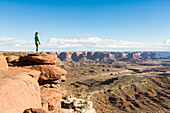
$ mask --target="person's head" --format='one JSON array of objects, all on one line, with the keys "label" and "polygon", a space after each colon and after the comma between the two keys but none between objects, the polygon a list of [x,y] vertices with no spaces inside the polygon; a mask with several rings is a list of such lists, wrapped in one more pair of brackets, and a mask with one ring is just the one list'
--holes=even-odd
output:
[{"label": "person's head", "polygon": [[38,32],[36,32],[35,35],[36,37],[38,34]]}]

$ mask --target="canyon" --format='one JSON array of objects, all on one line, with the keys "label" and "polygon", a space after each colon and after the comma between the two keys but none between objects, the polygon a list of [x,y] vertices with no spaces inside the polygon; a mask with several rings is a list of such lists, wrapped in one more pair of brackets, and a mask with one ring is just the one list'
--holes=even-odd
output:
[{"label": "canyon", "polygon": [[[133,112],[158,112],[165,113],[170,112],[170,89],[170,57],[167,55],[162,55],[155,52],[43,52],[40,54],[29,53],[5,52],[0,55],[1,64],[0,67],[0,78],[2,82],[0,86],[0,95],[5,98],[1,100],[1,111],[6,112],[11,111],[15,112],[15,110],[26,113],[73,113],[77,112],[86,113],[115,113],[122,112],[120,113]],[[17,98],[12,98],[18,95],[20,96]],[[28,103],[26,105],[20,103]],[[5,58],[2,54],[6,55]],[[9,97],[10,101],[7,101]]]}]

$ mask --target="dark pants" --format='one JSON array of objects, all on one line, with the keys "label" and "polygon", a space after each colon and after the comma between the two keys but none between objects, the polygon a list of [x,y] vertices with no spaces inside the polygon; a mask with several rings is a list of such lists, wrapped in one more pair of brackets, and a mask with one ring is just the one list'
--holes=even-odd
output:
[{"label": "dark pants", "polygon": [[36,51],[38,54],[38,50],[39,44],[38,43],[35,43],[36,47]]}]

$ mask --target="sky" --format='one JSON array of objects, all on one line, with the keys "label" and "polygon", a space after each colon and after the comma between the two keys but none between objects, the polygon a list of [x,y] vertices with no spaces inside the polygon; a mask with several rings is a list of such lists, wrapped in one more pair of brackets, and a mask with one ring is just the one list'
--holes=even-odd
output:
[{"label": "sky", "polygon": [[35,51],[34,39],[34,35],[38,30],[41,42],[40,51],[170,51],[170,0],[0,0],[0,51]]}]

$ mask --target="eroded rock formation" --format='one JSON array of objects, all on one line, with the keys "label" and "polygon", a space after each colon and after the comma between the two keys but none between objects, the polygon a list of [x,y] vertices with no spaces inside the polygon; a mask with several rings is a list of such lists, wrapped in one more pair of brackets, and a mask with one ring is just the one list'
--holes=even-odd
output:
[{"label": "eroded rock formation", "polygon": [[8,62],[12,62],[9,65],[15,67],[9,67],[9,69],[8,70],[8,65],[6,59],[5,58],[1,53],[0,55],[0,77],[1,81],[0,88],[0,101],[0,111],[4,113],[10,113],[8,112],[17,113],[23,113],[21,112],[28,113],[60,113],[61,109],[61,101],[62,97],[66,95],[66,90],[59,85],[60,82],[64,82],[66,80],[65,75],[68,73],[63,69],[61,68],[56,65],[57,61],[57,58],[51,55],[45,54],[30,54],[27,56],[21,57],[20,56],[19,61],[15,60],[14,61],[12,56],[7,58]]},{"label": "eroded rock formation", "polygon": [[57,61],[56,57],[52,56],[53,55],[43,54],[28,54],[28,56],[20,57],[20,59],[19,60],[22,65],[37,65],[44,64],[42,65],[52,64],[53,65],[57,63]]},{"label": "eroded rock formation", "polygon": [[66,77],[65,77],[67,73],[65,70],[60,67],[59,67],[55,65],[33,65],[31,66],[24,66],[24,68],[35,70],[37,70],[41,72],[39,79],[39,83],[42,83],[40,84],[45,83],[45,84],[52,83],[57,83],[64,82],[66,79]]},{"label": "eroded rock formation", "polygon": [[49,113],[60,113],[61,111],[61,100],[66,94],[66,90],[59,85],[60,82],[64,82],[66,79],[66,77],[65,77],[67,73],[65,70],[60,67],[56,65],[57,61],[57,58],[53,56],[46,54],[30,54],[30,55],[23,57],[22,56],[19,60],[19,66],[29,69],[34,70],[40,71],[40,76],[38,80],[38,81],[40,85],[40,92],[41,99],[42,109],[48,112]]},{"label": "eroded rock formation", "polygon": [[140,59],[144,60],[149,59],[154,59],[158,57],[154,52],[47,52],[45,53],[50,54],[58,58],[62,61],[73,61],[78,62],[85,61],[90,62],[88,61],[101,62],[107,62],[124,61],[128,61],[133,62],[140,61]]}]

